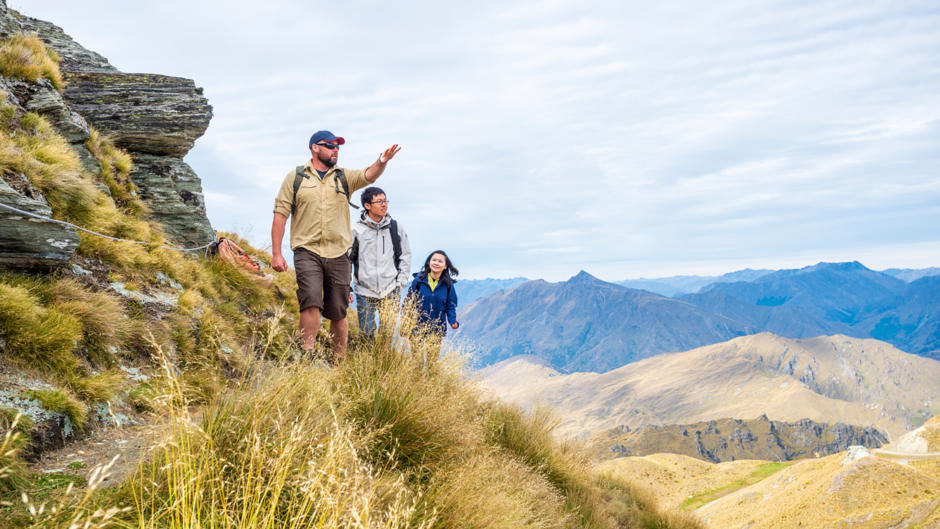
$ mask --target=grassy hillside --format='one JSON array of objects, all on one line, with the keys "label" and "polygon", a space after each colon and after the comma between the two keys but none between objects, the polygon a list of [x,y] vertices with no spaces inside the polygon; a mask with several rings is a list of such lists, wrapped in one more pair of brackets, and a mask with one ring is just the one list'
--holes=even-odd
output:
[{"label": "grassy hillside", "polygon": [[[585,457],[573,446],[557,443],[550,433],[555,422],[545,413],[526,414],[515,407],[483,398],[467,377],[458,353],[439,358],[428,340],[381,337],[373,343],[353,343],[348,360],[335,368],[303,355],[297,348],[295,282],[291,273],[279,274],[274,288],[265,287],[234,266],[212,259],[168,250],[160,226],[146,222],[129,175],[133,160],[97,133],[86,145],[103,167],[101,174],[88,173],[70,146],[43,117],[10,104],[0,105],[0,166],[5,174],[21,174],[49,201],[54,217],[111,236],[145,243],[120,242],[83,233],[71,268],[42,275],[5,273],[0,276],[0,352],[0,410],[0,527],[270,528],[333,527],[445,528],[698,527],[685,515],[664,513],[628,482],[591,472]],[[39,475],[23,455],[43,448],[41,421],[61,424],[71,440],[93,429],[109,428],[122,410],[157,424],[154,444],[125,481],[110,483],[108,466],[92,470],[86,479],[68,471]],[[266,265],[271,257],[232,235],[227,235]],[[29,40],[35,50],[17,57],[56,59]],[[414,318],[405,316],[400,332],[409,337]],[[7,67],[2,74],[29,78]]]},{"label": "grassy hillside", "polygon": [[[940,454],[903,458],[893,451],[882,457],[880,450],[868,451],[861,450],[785,463],[745,460],[714,464],[674,454],[621,458],[600,463],[597,469],[651,490],[664,505],[695,513],[706,527],[718,529],[747,527],[773,529],[800,527],[928,528],[940,525]],[[916,437],[934,441],[940,431],[940,421],[935,418],[916,431]],[[930,450],[936,446],[927,443],[922,450]]]}]

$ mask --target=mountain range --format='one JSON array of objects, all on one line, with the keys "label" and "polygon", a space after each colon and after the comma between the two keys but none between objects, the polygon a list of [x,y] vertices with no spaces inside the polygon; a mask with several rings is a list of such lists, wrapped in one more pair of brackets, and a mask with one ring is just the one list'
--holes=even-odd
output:
[{"label": "mountain range", "polygon": [[561,421],[557,431],[559,435],[581,437],[623,426],[634,428],[651,425],[687,424],[727,418],[752,419],[765,415],[776,422],[809,419],[817,422],[872,426],[895,437],[940,412],[940,361],[909,354],[881,341],[840,336],[793,339],[762,333],[677,353],[664,354],[629,364],[605,373],[560,373],[538,357],[527,356],[510,359],[478,371],[483,385],[497,397],[527,407],[546,405],[554,409]]},{"label": "mountain range", "polygon": [[907,352],[940,359],[940,276],[927,275],[909,283],[886,273],[871,270],[857,262],[842,263],[822,263],[800,269],[773,271],[743,271],[736,276],[751,279],[707,284],[699,293],[670,297],[599,280],[583,271],[565,282],[530,281],[480,299],[461,310],[461,335],[474,343],[478,351],[477,360],[483,367],[517,355],[535,355],[561,371],[605,371],[661,353],[685,350],[759,332],[770,332],[784,337],[801,338],[835,334],[884,340]]}]

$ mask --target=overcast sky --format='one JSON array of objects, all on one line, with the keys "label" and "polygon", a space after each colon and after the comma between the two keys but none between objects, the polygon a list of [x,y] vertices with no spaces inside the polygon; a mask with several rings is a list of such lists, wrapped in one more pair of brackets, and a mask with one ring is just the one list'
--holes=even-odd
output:
[{"label": "overcast sky", "polygon": [[122,70],[192,77],[215,109],[210,127],[186,159],[202,178],[209,217],[215,229],[236,231],[261,247],[268,247],[273,197],[286,172],[310,157],[306,142],[313,131],[326,128],[348,140],[340,152],[340,166],[364,168],[391,142],[404,145],[378,183],[389,194],[390,212],[408,230],[417,262],[433,249],[444,248],[467,278],[526,276],[560,281],[583,269],[603,279],[721,273],[743,268],[790,268],[826,261],[858,260],[871,268],[939,266],[940,262],[940,7],[936,1],[728,2],[460,2],[312,2],[308,0],[226,1],[6,0],[10,8],[54,23]]}]

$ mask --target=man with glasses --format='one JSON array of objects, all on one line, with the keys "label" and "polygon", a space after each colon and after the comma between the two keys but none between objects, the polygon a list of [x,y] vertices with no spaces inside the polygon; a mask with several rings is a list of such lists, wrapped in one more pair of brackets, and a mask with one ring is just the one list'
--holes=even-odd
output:
[{"label": "man with glasses", "polygon": [[378,312],[380,330],[394,325],[394,321],[385,320],[395,314],[389,310],[399,305],[401,288],[410,283],[411,253],[407,235],[398,222],[388,215],[388,202],[385,192],[377,187],[366,187],[361,194],[361,202],[364,209],[358,221],[353,226],[353,245],[348,254],[353,265],[357,313],[361,335],[368,339],[376,332],[376,317]]},{"label": "man with glasses", "polygon": [[339,147],[346,141],[328,131],[319,131],[310,136],[309,147],[312,157],[306,164],[293,170],[285,177],[275,201],[272,228],[272,268],[278,271],[287,271],[287,264],[280,250],[287,220],[291,218],[290,241],[297,278],[301,336],[304,350],[311,351],[315,348],[316,337],[322,315],[330,320],[330,331],[335,359],[340,360],[345,356],[348,332],[346,312],[350,298],[350,263],[346,253],[352,244],[349,209],[349,194],[376,181],[384,171],[387,164],[401,149],[396,143],[385,150],[373,164],[362,170],[347,170],[336,167]]}]

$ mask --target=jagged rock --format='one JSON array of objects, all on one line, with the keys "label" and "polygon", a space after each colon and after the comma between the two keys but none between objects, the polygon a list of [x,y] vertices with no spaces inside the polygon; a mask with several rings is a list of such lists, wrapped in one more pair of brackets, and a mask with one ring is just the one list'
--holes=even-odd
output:
[{"label": "jagged rock", "polygon": [[67,84],[64,96],[70,107],[98,129],[112,136],[119,146],[134,152],[182,157],[193,147],[195,140],[204,133],[212,116],[212,109],[202,92],[192,80],[155,74],[131,74],[115,72],[76,72],[67,76]]},{"label": "jagged rock", "polygon": [[17,17],[8,9],[4,0],[0,0],[0,36],[6,37],[21,30],[21,25]]},{"label": "jagged rock", "polygon": [[[65,265],[78,246],[80,240],[76,231],[72,228],[55,223],[43,221],[0,207],[0,268],[15,269],[45,269]],[[42,195],[32,187],[24,175],[4,172],[0,176],[0,203],[43,216],[50,216],[52,212]]]},{"label": "jagged rock", "polygon": [[84,71],[111,72],[119,71],[111,65],[106,58],[97,53],[87,49],[77,43],[59,27],[51,23],[25,16],[8,9],[3,5],[0,9],[9,14],[18,22],[22,29],[17,29],[12,32],[22,30],[36,32],[40,38],[56,51],[62,59],[60,69],[65,72]]},{"label": "jagged rock", "polygon": [[2,88],[15,96],[20,106],[26,110],[38,113],[47,119],[62,136],[71,143],[84,143],[91,136],[88,125],[84,118],[69,108],[58,91],[48,81],[30,82],[15,79],[1,78],[0,83]]},{"label": "jagged rock", "polygon": [[168,235],[178,244],[189,246],[199,246],[215,240],[215,233],[207,219],[200,180],[188,164],[177,158],[139,154],[134,157],[134,168],[130,176],[132,180],[138,187],[140,196],[145,202],[150,210],[149,217],[163,225]]},{"label": "jagged rock", "polygon": [[[82,167],[93,175],[99,175],[101,171],[101,166],[96,157],[82,144],[73,144],[72,147],[74,151],[78,154]],[[110,191],[106,192],[110,195]]]}]

